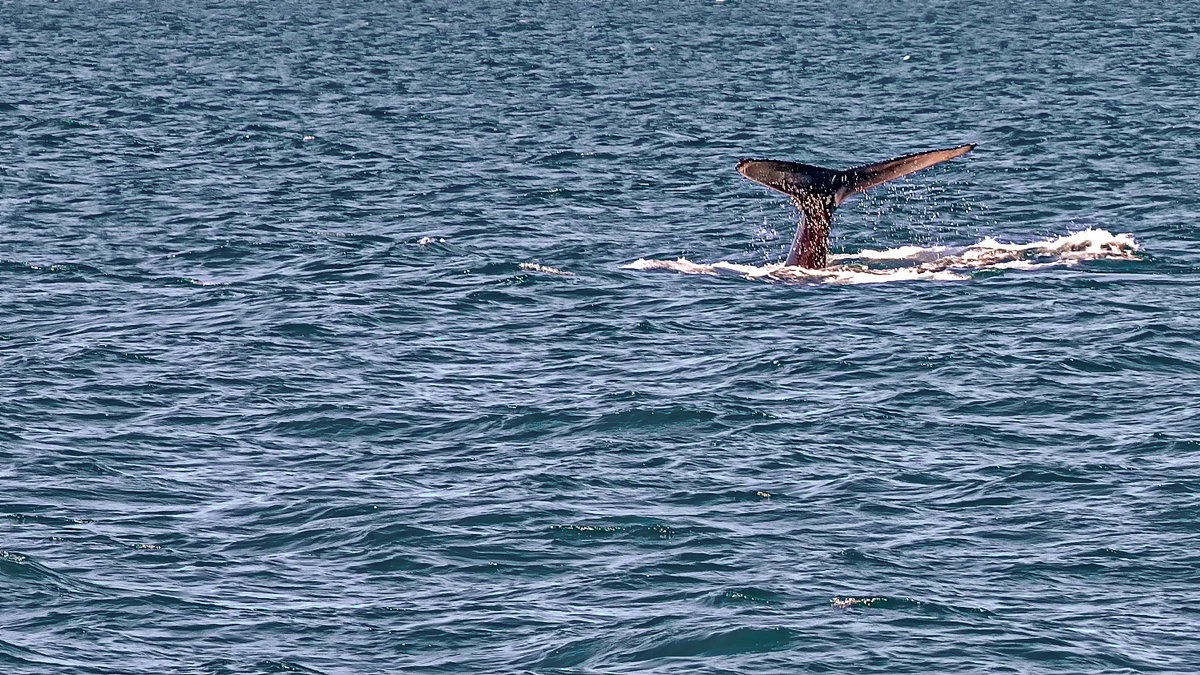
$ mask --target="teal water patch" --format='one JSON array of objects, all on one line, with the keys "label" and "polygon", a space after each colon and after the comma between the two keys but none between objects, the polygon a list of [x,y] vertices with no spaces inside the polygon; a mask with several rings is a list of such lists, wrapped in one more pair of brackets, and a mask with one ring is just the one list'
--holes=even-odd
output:
[{"label": "teal water patch", "polygon": [[[1197,581],[1200,319],[1194,14],[1189,7],[1062,3],[1009,7],[863,7],[769,2],[384,4],[376,1],[267,6],[218,0],[165,7],[67,5],[36,0],[5,8],[0,32],[0,551],[0,662],[9,673],[908,672],[1197,672]],[[833,273],[780,271],[798,219],[789,205],[735,172],[739,158],[764,157],[842,168],[962,142],[980,144],[969,155],[847,200],[833,222]]]}]

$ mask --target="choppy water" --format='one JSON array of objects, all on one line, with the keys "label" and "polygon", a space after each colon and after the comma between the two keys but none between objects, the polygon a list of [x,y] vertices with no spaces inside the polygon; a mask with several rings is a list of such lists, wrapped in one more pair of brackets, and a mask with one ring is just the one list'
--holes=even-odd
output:
[{"label": "choppy water", "polygon": [[[0,3],[0,592],[0,663],[8,673],[495,672],[1193,672],[1200,668],[1200,503],[1200,254],[1198,33],[1193,8],[1137,2],[976,4],[658,3],[92,2]],[[736,159],[752,155],[841,167],[972,141],[981,146],[967,156],[845,204],[834,221],[838,263],[887,270],[1004,249],[1020,253],[982,265],[946,264],[941,278],[866,285],[817,283],[776,273],[795,221],[785,201],[736,175]],[[1065,262],[1045,246],[1092,229],[1133,244]],[[679,274],[630,269],[638,260],[676,260],[733,274]]]}]

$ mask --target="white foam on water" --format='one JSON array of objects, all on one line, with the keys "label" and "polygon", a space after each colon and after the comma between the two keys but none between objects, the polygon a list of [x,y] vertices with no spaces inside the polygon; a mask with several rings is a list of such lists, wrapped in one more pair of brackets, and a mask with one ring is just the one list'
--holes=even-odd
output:
[{"label": "white foam on water", "polygon": [[941,270],[926,270],[915,267],[892,269],[871,269],[864,266],[838,266],[819,269],[810,269],[780,264],[771,264],[760,266],[737,264],[724,261],[710,264],[695,263],[683,258],[675,260],[640,259],[622,268],[636,270],[664,270],[687,274],[722,275],[740,276],[748,279],[771,281],[860,284],[907,280],[939,280],[948,281],[965,280],[969,277],[951,271]]},{"label": "white foam on water", "polygon": [[518,266],[524,270],[544,273],[565,276],[574,276],[573,272],[567,271],[552,267],[530,262],[522,262]]},{"label": "white foam on water", "polygon": [[[988,237],[973,245],[959,247],[943,246],[922,247],[910,245],[884,250],[867,249],[854,254],[830,255],[831,262],[846,262],[817,270],[780,264],[748,265],[723,261],[709,264],[692,262],[684,258],[673,260],[640,259],[622,267],[633,270],[664,270],[687,274],[716,275],[734,275],[753,280],[847,284],[883,283],[897,281],[967,281],[970,271],[1015,269],[1030,270],[1058,266],[1072,266],[1086,260],[1136,260],[1140,246],[1131,234],[1113,234],[1105,230],[1088,229],[1068,235],[1025,243],[1007,243]],[[912,261],[915,265],[883,268],[870,268],[867,261]]]}]

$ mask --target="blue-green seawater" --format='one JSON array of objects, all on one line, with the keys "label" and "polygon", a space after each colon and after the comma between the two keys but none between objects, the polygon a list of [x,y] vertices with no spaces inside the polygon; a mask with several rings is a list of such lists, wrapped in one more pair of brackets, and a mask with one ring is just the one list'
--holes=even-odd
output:
[{"label": "blue-green seawater", "polygon": [[[0,4],[0,668],[6,673],[952,673],[1196,672],[1200,667],[1200,231],[1200,39],[1194,5],[1140,2],[887,3],[729,2],[124,2],[19,0]],[[755,156],[842,167],[973,141],[971,154],[844,204],[836,216],[834,252],[1058,237],[1090,227],[1134,235],[1137,259],[970,272],[970,279],[855,285],[787,283],[622,269],[637,258],[778,262],[796,224],[786,200],[736,175],[736,160]]]}]

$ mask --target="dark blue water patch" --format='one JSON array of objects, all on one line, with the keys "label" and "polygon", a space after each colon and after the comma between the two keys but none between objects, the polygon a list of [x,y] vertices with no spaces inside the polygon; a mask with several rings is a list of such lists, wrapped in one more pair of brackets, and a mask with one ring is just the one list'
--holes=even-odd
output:
[{"label": "dark blue water patch", "polygon": [[793,637],[789,630],[777,628],[753,628],[745,627],[732,630],[692,636],[682,636],[652,644],[618,656],[618,660],[639,661],[649,661],[666,658],[708,657],[734,654],[767,652],[785,648]]},{"label": "dark blue water patch", "polygon": [[[974,7],[871,8],[768,4],[642,5],[314,6],[305,10],[213,0],[169,8],[21,6],[0,21],[0,147],[8,161],[0,169],[0,458],[0,579],[9,591],[0,658],[9,672],[1114,672],[1195,672],[1195,546],[1196,232],[1193,22],[1183,8],[1058,4],[985,13]],[[622,270],[638,258],[777,263],[797,222],[786,203],[733,172],[738,157],[762,156],[840,167],[967,141],[981,143],[968,157],[842,205],[834,225],[836,252],[1056,237],[1091,226],[1133,235],[1143,249],[1132,259],[974,273],[969,281],[816,287]]]}]

